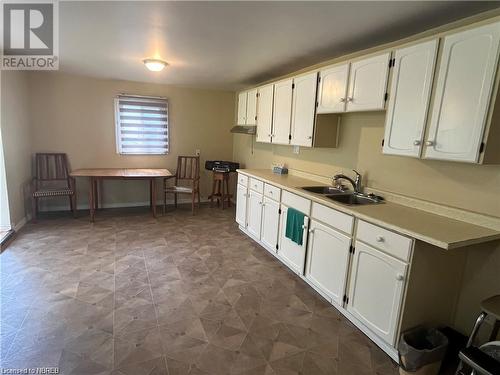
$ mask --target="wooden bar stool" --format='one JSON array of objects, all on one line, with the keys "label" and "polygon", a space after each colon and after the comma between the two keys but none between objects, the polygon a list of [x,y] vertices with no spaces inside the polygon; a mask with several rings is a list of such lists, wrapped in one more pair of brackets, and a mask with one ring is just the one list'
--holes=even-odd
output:
[{"label": "wooden bar stool", "polygon": [[218,208],[221,200],[222,203],[222,209],[226,209],[225,208],[226,201],[228,207],[231,207],[231,200],[232,194],[229,193],[229,182],[230,172],[225,172],[213,171],[213,181],[212,192],[209,197],[210,201],[210,206],[213,207],[213,202],[215,197],[217,204]]}]

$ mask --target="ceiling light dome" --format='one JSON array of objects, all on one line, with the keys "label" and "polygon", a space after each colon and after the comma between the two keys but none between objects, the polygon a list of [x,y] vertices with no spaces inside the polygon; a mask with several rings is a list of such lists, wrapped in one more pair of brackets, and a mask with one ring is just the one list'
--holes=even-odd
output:
[{"label": "ceiling light dome", "polygon": [[153,59],[147,58],[149,59],[144,59],[143,62],[150,71],[158,72],[164,69],[168,64],[167,62],[160,59]]}]

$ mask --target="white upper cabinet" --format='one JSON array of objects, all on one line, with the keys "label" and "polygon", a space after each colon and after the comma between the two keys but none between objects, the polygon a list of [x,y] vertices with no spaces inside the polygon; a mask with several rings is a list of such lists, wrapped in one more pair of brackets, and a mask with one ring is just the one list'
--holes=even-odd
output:
[{"label": "white upper cabinet", "polygon": [[317,113],[339,113],[345,111],[346,103],[347,89],[349,70],[349,63],[338,65],[320,71],[320,80],[318,90],[318,102]]},{"label": "white upper cabinet", "polygon": [[238,107],[237,124],[240,125],[245,125],[246,123],[247,102],[247,92],[240,92],[238,95]]},{"label": "white upper cabinet", "polygon": [[274,91],[273,84],[261,87],[258,88],[257,107],[257,125],[256,142],[271,142],[273,110],[273,105]]},{"label": "white upper cabinet", "polygon": [[392,346],[395,341],[403,295],[407,268],[407,264],[380,251],[358,241],[355,247],[355,254],[352,262],[347,310],[357,319]]},{"label": "white upper cabinet", "polygon": [[292,94],[292,89],[293,79],[287,79],[274,84],[274,95],[272,129],[272,142],[279,144],[289,144],[289,139],[291,122]]},{"label": "white upper cabinet", "polygon": [[380,55],[351,63],[347,101],[346,111],[350,112],[357,111],[383,110],[385,105],[385,97],[388,77],[390,53]]},{"label": "white upper cabinet", "polygon": [[253,89],[251,90],[238,93],[238,108],[237,125],[255,125],[256,123],[257,94],[257,89]]},{"label": "white upper cabinet", "polygon": [[495,79],[499,55],[500,22],[497,22],[444,37],[441,59],[437,79],[428,134],[424,154],[424,158],[451,160],[467,162],[478,162],[483,135],[488,115],[488,110]]},{"label": "white upper cabinet", "polygon": [[311,147],[312,145],[314,127],[316,104],[317,81],[318,77],[317,71],[313,73],[296,77],[293,80],[293,97],[292,108],[291,131],[291,144],[300,146]]},{"label": "white upper cabinet", "polygon": [[246,125],[256,125],[257,117],[257,89],[252,89],[247,92],[247,100],[246,121]]},{"label": "white upper cabinet", "polygon": [[389,100],[385,126],[384,146],[383,150],[384,154],[403,155],[415,157],[420,157],[426,122],[431,91],[438,44],[438,40],[433,40],[405,48],[400,49],[395,52],[392,81],[389,93]]},{"label": "white upper cabinet", "polygon": [[305,277],[317,288],[334,302],[338,305],[342,305],[345,288],[348,265],[351,238],[333,229],[312,219],[309,231],[307,258]]}]

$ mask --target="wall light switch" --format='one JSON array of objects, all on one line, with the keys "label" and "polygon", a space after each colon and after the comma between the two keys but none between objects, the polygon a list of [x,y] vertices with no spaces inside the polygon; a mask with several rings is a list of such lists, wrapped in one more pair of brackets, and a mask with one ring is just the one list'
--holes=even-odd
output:
[{"label": "wall light switch", "polygon": [[299,154],[300,150],[300,147],[298,146],[293,146],[293,153],[295,154]]},{"label": "wall light switch", "polygon": [[196,149],[195,151],[195,155],[198,156],[200,156],[201,151],[199,150],[201,149]]}]

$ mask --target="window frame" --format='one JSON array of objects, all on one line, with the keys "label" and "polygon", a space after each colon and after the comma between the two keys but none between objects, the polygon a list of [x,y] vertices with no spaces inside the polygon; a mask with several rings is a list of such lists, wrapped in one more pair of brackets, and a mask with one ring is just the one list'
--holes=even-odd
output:
[{"label": "window frame", "polygon": [[[170,139],[169,102],[166,97],[147,96],[128,94],[118,94],[114,99],[114,106],[115,128],[115,139],[116,153],[120,155],[128,156],[139,155],[145,156],[146,155],[154,156],[163,155],[168,155],[170,151]],[[144,152],[123,152],[121,132],[120,111],[120,98],[135,99],[139,101],[143,100],[160,101],[164,101],[165,103],[167,115],[166,116],[166,141],[167,143],[165,152],[156,152],[152,153]]]}]

